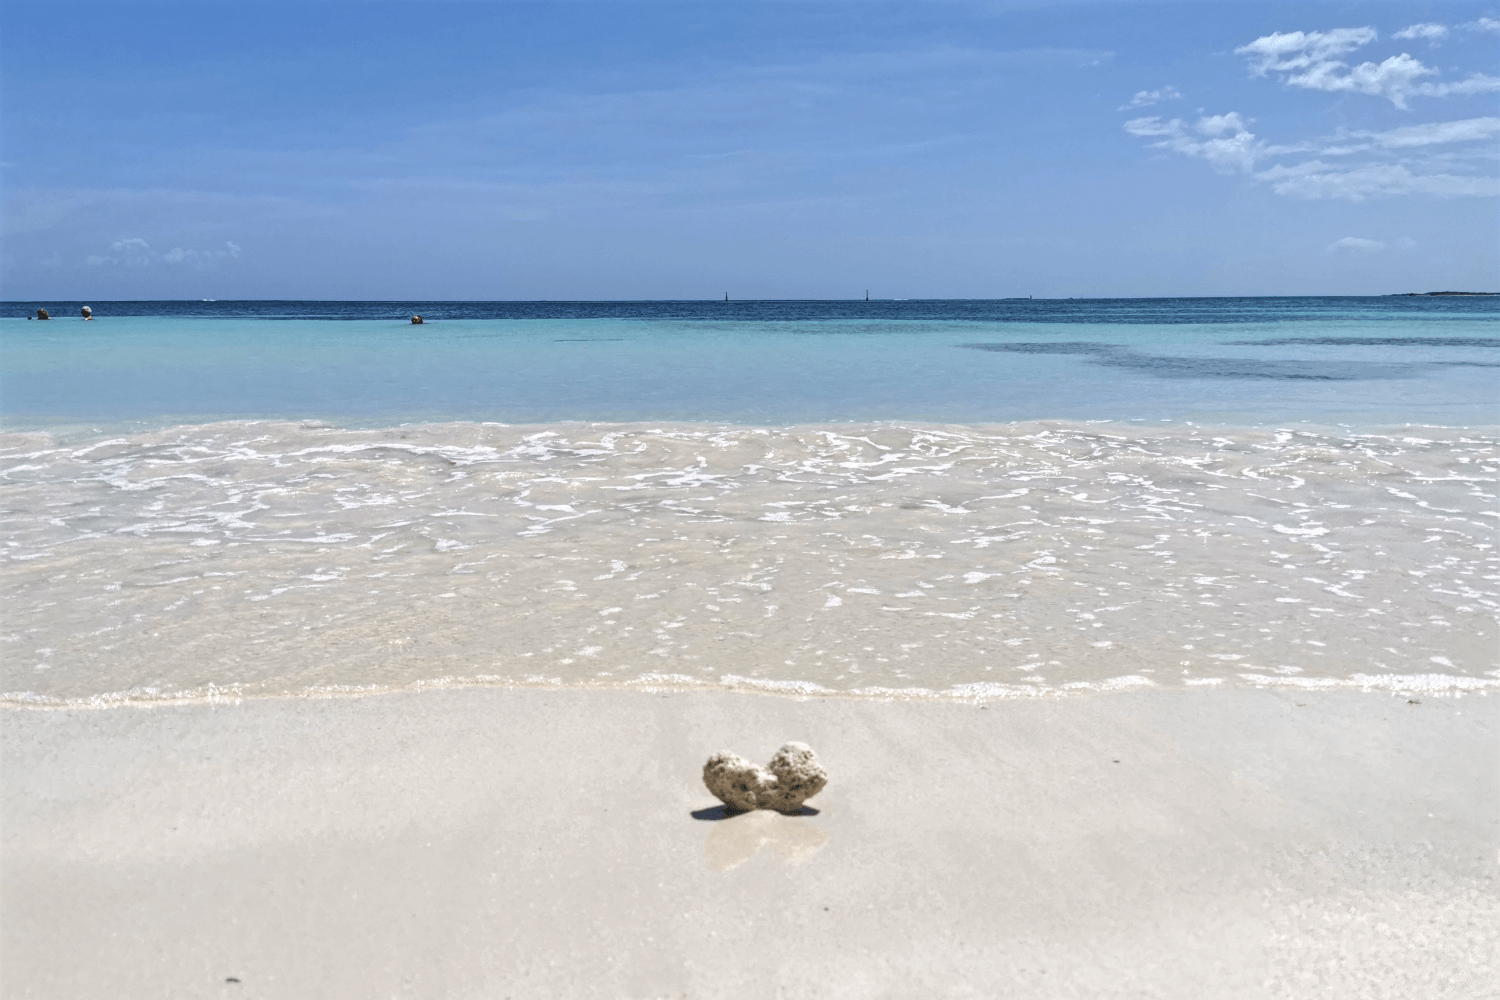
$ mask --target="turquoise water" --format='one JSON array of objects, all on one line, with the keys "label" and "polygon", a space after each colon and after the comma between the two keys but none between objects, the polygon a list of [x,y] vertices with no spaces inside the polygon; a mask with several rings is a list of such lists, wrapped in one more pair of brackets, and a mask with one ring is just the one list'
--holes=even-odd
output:
[{"label": "turquoise water", "polygon": [[[1257,425],[1271,422],[1493,424],[1500,382],[1500,310],[1481,299],[1435,309],[1431,300],[1337,300],[1187,300],[1175,311],[1170,303],[1053,304],[976,312],[971,303],[931,304],[919,312],[889,303],[885,315],[737,303],[735,313],[712,317],[713,304],[650,304],[553,316],[438,319],[417,327],[400,318],[262,318],[204,305],[205,315],[120,316],[96,305],[100,319],[86,324],[67,313],[49,322],[0,319],[0,420],[9,430],[77,426],[124,429],[223,419],[315,419],[362,427],[440,420],[540,423],[574,420],[793,423],[900,420],[974,424],[1039,419],[1145,419]],[[340,315],[325,305],[311,314]]]},{"label": "turquoise water", "polygon": [[53,321],[0,320],[0,601],[0,703],[97,705],[232,696],[314,695],[476,684],[716,687],[863,697],[1023,697],[1147,687],[1241,685],[1458,693],[1500,689],[1495,503],[1500,472],[1500,305],[1483,298],[902,303],[93,303],[96,322],[52,302]]}]

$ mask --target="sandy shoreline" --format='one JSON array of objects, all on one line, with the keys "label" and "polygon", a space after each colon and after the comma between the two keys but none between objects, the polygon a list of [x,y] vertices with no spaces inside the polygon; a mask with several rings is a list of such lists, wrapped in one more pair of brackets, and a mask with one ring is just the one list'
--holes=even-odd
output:
[{"label": "sandy shoreline", "polygon": [[[1420,698],[1343,691],[1157,690],[973,705],[786,698],[731,692],[558,691],[480,688],[344,699],[290,699],[107,710],[3,710],[3,981],[5,997],[755,997],[782,996],[1481,997],[1499,972],[1500,698]],[[720,747],[764,759],[786,738],[811,742],[833,775],[814,816],[789,819],[762,813],[720,821],[697,777],[703,758]]]},{"label": "sandy shoreline", "polygon": [[768,428],[629,425],[528,428],[465,424],[358,431],[284,423],[173,429],[79,447],[52,445],[8,452],[3,594],[8,604],[0,704],[188,699],[215,692],[254,697],[451,684],[798,688],[807,694],[914,691],[958,699],[1137,685],[1348,683],[1357,688],[1499,685],[1493,512],[1500,440],[1455,432],[1432,438],[1038,422],[985,429],[915,425]]}]

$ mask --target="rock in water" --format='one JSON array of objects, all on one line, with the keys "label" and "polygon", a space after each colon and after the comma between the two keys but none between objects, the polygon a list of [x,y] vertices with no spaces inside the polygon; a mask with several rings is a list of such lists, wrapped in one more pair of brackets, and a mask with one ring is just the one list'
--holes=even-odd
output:
[{"label": "rock in water", "polygon": [[709,792],[732,809],[746,811],[763,808],[787,813],[797,811],[806,800],[821,791],[827,783],[827,774],[808,745],[790,741],[778,750],[767,768],[761,768],[731,752],[722,751],[711,756],[703,768],[703,780]]}]

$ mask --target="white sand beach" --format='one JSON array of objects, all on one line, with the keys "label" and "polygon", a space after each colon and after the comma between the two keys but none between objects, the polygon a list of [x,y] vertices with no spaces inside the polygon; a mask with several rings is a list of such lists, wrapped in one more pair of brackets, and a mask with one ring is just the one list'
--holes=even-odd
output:
[{"label": "white sand beach", "polygon": [[[1419,698],[1353,691],[1157,690],[971,704],[779,697],[731,692],[646,692],[478,688],[362,697],[64,710],[4,709],[3,974],[6,998],[247,997],[1487,997],[1499,972],[1500,700],[1486,696]],[[810,816],[749,813],[726,820],[699,780],[703,759],[722,747],[762,760],[788,738],[810,742],[833,776]]]},{"label": "white sand beach", "polygon": [[0,109],[0,1000],[1500,1000],[1500,343],[1495,4],[1099,3],[192,3],[10,1]]}]

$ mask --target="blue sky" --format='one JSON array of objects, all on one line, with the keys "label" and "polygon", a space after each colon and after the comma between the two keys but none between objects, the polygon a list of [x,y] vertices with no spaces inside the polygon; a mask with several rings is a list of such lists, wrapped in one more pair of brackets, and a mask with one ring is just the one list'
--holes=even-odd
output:
[{"label": "blue sky", "polygon": [[8,299],[221,298],[637,299],[919,297],[1350,294],[1500,285],[1500,5],[1453,3],[765,3],[254,2],[37,4],[9,0],[4,8],[1,296]]}]

